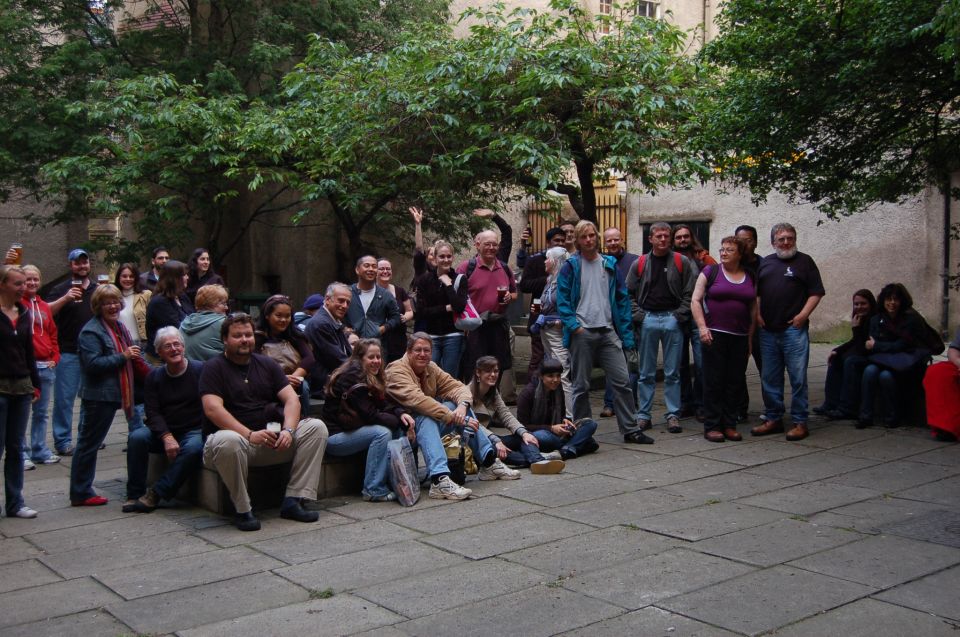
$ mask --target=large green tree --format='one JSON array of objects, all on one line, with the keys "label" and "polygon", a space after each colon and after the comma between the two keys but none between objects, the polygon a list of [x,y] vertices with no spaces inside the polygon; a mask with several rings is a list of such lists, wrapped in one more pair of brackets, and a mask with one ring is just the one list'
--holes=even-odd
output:
[{"label": "large green tree", "polygon": [[137,4],[143,15],[127,15],[122,0],[91,2],[87,0],[11,0],[0,15],[0,198],[16,192],[55,202],[53,223],[66,222],[99,214],[138,214],[141,241],[111,247],[118,259],[143,254],[143,242],[183,243],[189,221],[200,222],[211,251],[219,255],[237,243],[236,229],[247,227],[256,214],[290,204],[284,187],[263,188],[258,180],[248,181],[236,167],[247,159],[237,140],[248,119],[280,103],[279,81],[304,55],[314,35],[344,44],[353,53],[385,50],[392,46],[404,20],[441,23],[447,19],[446,0],[356,0],[344,3],[321,0],[149,0]]},{"label": "large green tree", "polygon": [[594,184],[613,173],[633,177],[642,189],[652,192],[663,185],[683,185],[703,170],[689,143],[700,80],[695,62],[683,53],[688,36],[665,21],[635,17],[634,2],[617,7],[613,15],[591,16],[574,0],[553,0],[546,11],[518,10],[508,12],[499,4],[486,11],[472,10],[460,17],[470,25],[465,37],[451,39],[448,27],[425,27],[400,35],[398,46],[382,54],[355,56],[345,49],[318,40],[302,65],[285,79],[291,106],[273,125],[279,137],[271,143],[298,157],[302,174],[308,175],[322,196],[333,201],[348,200],[356,219],[369,219],[378,202],[411,194],[425,196],[453,208],[457,202],[444,196],[457,193],[482,199],[528,193],[539,197],[551,190],[566,196],[581,217],[596,220]]},{"label": "large green tree", "polygon": [[774,188],[798,201],[811,202],[830,217],[859,212],[878,202],[901,202],[931,185],[943,188],[948,175],[960,169],[960,120],[957,116],[960,76],[957,72],[957,1],[943,3],[938,0],[728,0],[718,20],[720,35],[703,50],[704,58],[720,68],[721,78],[711,99],[705,102],[702,146],[725,180],[748,186],[758,202]]}]

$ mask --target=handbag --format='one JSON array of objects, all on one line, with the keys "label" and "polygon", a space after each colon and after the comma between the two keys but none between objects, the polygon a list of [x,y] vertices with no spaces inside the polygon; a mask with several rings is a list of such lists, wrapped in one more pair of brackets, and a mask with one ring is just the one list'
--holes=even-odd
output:
[{"label": "handbag", "polygon": [[[454,324],[457,329],[466,332],[473,331],[482,325],[483,321],[468,295],[463,312],[454,312]],[[459,291],[459,287],[465,279],[464,274],[459,274],[454,282],[454,289]]]},{"label": "handbag", "polygon": [[920,348],[913,350],[901,352],[885,352],[870,354],[867,358],[870,364],[875,364],[895,372],[904,372],[912,369],[922,364],[925,365],[931,357],[929,350]]},{"label": "handbag", "polygon": [[363,391],[367,391],[367,386],[361,383],[357,383],[344,392],[340,398],[340,402],[336,420],[345,429],[356,429],[367,424],[366,422],[349,402],[349,398],[356,392]]},{"label": "handbag", "polygon": [[277,362],[283,370],[284,374],[291,374],[300,366],[301,358],[300,354],[292,344],[286,340],[264,343],[260,352]]},{"label": "handbag", "polygon": [[387,446],[388,456],[388,478],[392,489],[401,505],[408,507],[413,506],[419,499],[421,491],[413,450],[408,439],[404,436],[389,442]]}]

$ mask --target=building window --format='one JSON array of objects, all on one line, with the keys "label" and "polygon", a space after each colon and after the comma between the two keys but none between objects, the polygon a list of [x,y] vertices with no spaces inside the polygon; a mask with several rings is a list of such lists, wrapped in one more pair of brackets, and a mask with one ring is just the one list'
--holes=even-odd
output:
[{"label": "building window", "polygon": [[644,17],[655,19],[659,17],[659,2],[643,1],[638,3],[637,8],[637,16]]}]

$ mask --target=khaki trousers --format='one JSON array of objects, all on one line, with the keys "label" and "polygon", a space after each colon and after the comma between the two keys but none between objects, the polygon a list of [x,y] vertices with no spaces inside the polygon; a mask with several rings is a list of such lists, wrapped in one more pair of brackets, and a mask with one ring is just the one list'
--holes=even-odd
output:
[{"label": "khaki trousers", "polygon": [[246,513],[252,509],[247,489],[248,467],[281,464],[292,461],[291,475],[285,495],[289,497],[316,499],[320,476],[322,459],[325,451],[328,435],[326,425],[319,419],[307,418],[300,421],[291,446],[283,451],[269,447],[254,445],[238,433],[227,430],[218,431],[208,437],[204,446],[203,455],[204,466],[217,471],[229,491],[237,513]]}]

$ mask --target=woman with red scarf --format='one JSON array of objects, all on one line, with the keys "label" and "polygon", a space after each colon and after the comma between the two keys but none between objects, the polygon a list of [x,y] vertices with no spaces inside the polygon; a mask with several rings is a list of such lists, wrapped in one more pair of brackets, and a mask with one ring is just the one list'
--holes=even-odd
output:
[{"label": "woman with red scarf", "polygon": [[141,356],[140,348],[133,344],[133,338],[119,318],[124,303],[121,291],[113,285],[99,285],[91,297],[91,307],[94,317],[81,330],[78,341],[78,348],[83,378],[81,395],[83,416],[78,434],[78,441],[71,466],[70,487],[70,498],[72,506],[99,506],[108,503],[106,498],[96,494],[92,487],[96,469],[97,453],[109,430],[117,409],[122,408],[129,419],[134,407],[134,378],[142,380],[150,370]]},{"label": "woman with red scarf", "polygon": [[927,422],[937,440],[954,443],[960,436],[960,329],[947,350],[947,361],[934,364],[928,368],[923,381],[926,397]]}]

